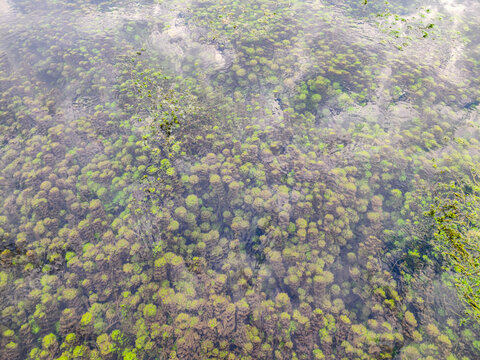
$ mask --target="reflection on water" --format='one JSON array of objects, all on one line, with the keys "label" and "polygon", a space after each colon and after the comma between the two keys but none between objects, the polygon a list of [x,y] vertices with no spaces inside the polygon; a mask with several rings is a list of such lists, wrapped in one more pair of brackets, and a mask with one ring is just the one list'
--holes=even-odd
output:
[{"label": "reflection on water", "polygon": [[[438,181],[463,176],[478,162],[479,40],[478,5],[467,1],[396,1],[389,4],[358,1],[147,1],[141,4],[127,1],[16,1],[0,1],[0,251],[0,355],[6,359],[211,359],[474,359],[480,357],[477,322],[461,322],[464,306],[454,289],[454,275],[443,271],[432,242],[432,225],[424,215],[433,199],[431,188]],[[433,157],[443,173],[431,166]]]},{"label": "reflection on water", "polygon": [[3,16],[9,14],[11,10],[10,6],[7,0],[4,0],[0,1],[0,16]]}]

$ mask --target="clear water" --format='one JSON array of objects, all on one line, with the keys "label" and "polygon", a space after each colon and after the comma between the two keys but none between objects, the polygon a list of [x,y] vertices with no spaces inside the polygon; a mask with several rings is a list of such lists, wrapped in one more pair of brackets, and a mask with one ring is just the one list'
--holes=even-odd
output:
[{"label": "clear water", "polygon": [[465,307],[453,287],[454,274],[442,271],[441,262],[432,249],[432,226],[423,214],[432,200],[430,188],[443,176],[432,164],[462,176],[479,160],[478,105],[480,101],[480,6],[474,1],[364,1],[94,1],[0,1],[0,325],[0,358],[4,359],[479,359],[478,323],[463,320]]}]

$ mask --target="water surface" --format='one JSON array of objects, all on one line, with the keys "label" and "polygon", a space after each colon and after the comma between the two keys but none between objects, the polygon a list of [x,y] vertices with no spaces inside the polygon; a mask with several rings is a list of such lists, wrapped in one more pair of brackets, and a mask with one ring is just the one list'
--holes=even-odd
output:
[{"label": "water surface", "polygon": [[476,2],[456,0],[420,1],[303,1],[44,1],[0,0],[0,264],[1,358],[10,359],[474,359],[480,356],[477,321],[462,322],[466,308],[454,287],[455,274],[443,271],[441,257],[435,252],[432,224],[423,214],[433,200],[432,189],[437,182],[466,176],[479,160],[478,113],[480,71],[479,7]]}]

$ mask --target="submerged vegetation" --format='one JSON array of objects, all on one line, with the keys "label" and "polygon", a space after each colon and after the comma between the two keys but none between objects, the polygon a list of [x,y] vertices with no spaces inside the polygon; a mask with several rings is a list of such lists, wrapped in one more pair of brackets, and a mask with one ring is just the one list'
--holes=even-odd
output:
[{"label": "submerged vegetation", "polygon": [[437,194],[430,210],[427,214],[433,218],[436,224],[435,243],[437,250],[447,258],[446,269],[456,272],[455,284],[463,300],[467,303],[470,315],[480,319],[480,285],[479,280],[480,264],[479,260],[480,244],[478,231],[480,200],[479,193],[478,174],[476,168],[471,168],[471,175],[465,174],[464,180],[456,178],[448,183],[442,183],[438,184]]},{"label": "submerged vegetation", "polygon": [[393,1],[386,12],[384,3],[351,1],[203,1],[32,1],[14,0],[0,4],[0,189],[0,358],[13,359],[476,359],[480,357],[478,226],[479,188],[477,174],[480,150],[477,106],[480,102],[480,16],[465,16],[456,10],[470,6],[470,13],[480,14],[480,9],[466,1],[429,3]]}]

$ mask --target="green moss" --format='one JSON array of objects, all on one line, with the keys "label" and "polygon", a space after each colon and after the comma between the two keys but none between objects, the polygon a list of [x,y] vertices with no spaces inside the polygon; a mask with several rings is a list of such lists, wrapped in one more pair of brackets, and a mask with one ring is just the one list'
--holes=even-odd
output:
[{"label": "green moss", "polygon": [[97,344],[100,350],[100,354],[103,356],[106,356],[110,354],[114,351],[114,346],[110,341],[110,337],[106,334],[102,334],[97,337]]},{"label": "green moss", "polygon": [[125,350],[123,353],[123,360],[137,360],[137,356],[135,352],[130,350]]},{"label": "green moss", "polygon": [[157,313],[157,309],[156,305],[152,304],[148,304],[144,307],[143,311],[144,317],[147,318],[153,318],[155,317]]},{"label": "green moss", "polygon": [[178,221],[174,220],[170,222],[167,229],[169,231],[176,231],[178,230],[180,225]]},{"label": "green moss", "polygon": [[76,334],[72,333],[70,333],[65,337],[65,341],[68,343],[73,343],[75,342],[77,338]]},{"label": "green moss", "polygon": [[18,344],[14,342],[10,342],[4,346],[8,350],[16,350],[18,348]]},{"label": "green moss", "polygon": [[292,234],[296,232],[296,225],[292,222],[290,222],[288,226],[287,231]]},{"label": "green moss", "polygon": [[44,349],[48,349],[56,344],[57,342],[56,336],[52,333],[49,334],[43,337],[42,341],[42,345]]},{"label": "green moss", "polygon": [[199,201],[198,197],[192,194],[191,194],[186,197],[185,201],[187,208],[192,209],[196,209],[199,205]]},{"label": "green moss", "polygon": [[6,286],[7,285],[8,277],[8,273],[1,271],[0,274],[0,288],[2,288]]},{"label": "green moss", "polygon": [[208,325],[211,329],[215,329],[218,325],[217,319],[215,318],[208,320]]},{"label": "green moss", "polygon": [[87,312],[82,315],[82,317],[80,323],[83,326],[87,326],[91,324],[92,324],[93,318],[93,316],[91,312]]},{"label": "green moss", "polygon": [[15,334],[13,330],[9,329],[7,331],[6,329],[3,333],[3,337],[7,338],[10,337],[14,336],[14,334]]},{"label": "green moss", "polygon": [[410,311],[406,311],[405,314],[405,321],[410,325],[414,327],[418,326],[417,325],[417,322],[414,316]]},{"label": "green moss", "polygon": [[78,293],[77,289],[69,288],[68,288],[63,291],[63,298],[68,301],[75,299],[77,297]]}]

